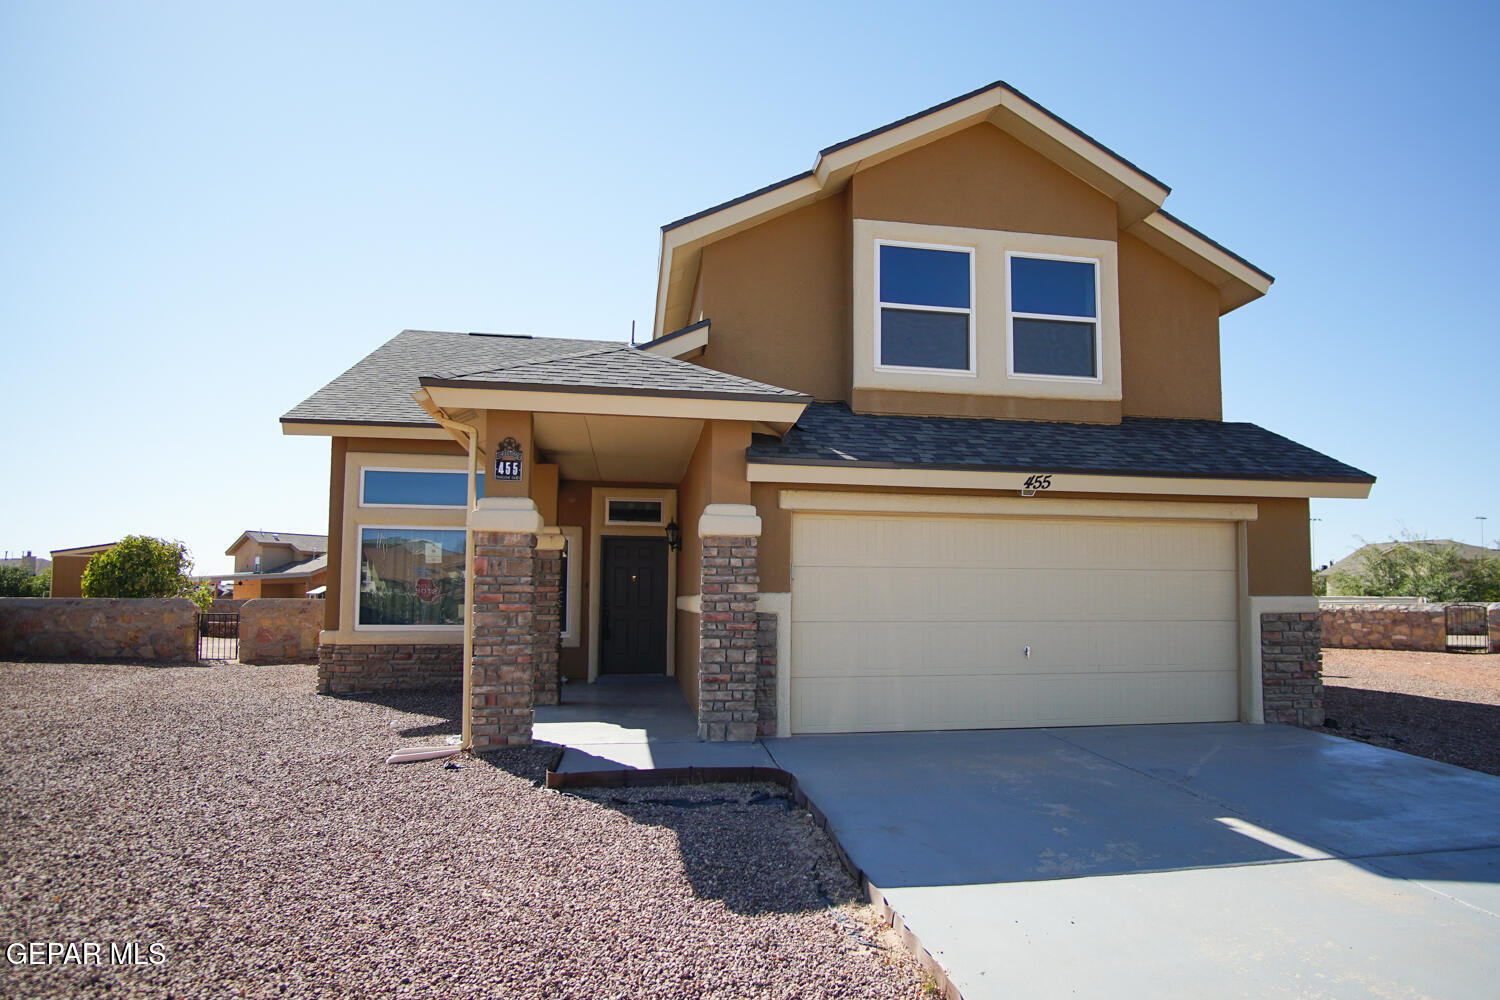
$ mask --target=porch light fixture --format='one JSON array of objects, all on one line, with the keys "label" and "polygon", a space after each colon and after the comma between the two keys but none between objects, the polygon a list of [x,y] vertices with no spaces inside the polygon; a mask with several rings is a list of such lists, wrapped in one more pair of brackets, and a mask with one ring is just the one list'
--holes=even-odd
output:
[{"label": "porch light fixture", "polygon": [[668,524],[665,529],[666,538],[671,551],[679,551],[681,547],[681,530],[674,517]]}]

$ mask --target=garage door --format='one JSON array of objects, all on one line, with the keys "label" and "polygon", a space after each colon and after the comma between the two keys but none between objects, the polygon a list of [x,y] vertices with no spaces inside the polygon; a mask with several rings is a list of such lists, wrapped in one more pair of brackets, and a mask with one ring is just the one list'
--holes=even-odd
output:
[{"label": "garage door", "polygon": [[796,514],[793,524],[792,730],[806,733],[1212,721],[1237,719],[1237,578],[1235,528],[1229,522]]}]

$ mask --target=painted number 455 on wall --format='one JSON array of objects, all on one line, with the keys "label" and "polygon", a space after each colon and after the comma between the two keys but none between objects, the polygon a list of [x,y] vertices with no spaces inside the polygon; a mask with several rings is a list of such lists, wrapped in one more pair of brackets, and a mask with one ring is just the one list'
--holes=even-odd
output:
[{"label": "painted number 455 on wall", "polygon": [[1052,478],[1051,474],[1038,474],[1029,476],[1023,483],[1023,488],[1030,490],[1045,490],[1050,488],[1052,484]]}]

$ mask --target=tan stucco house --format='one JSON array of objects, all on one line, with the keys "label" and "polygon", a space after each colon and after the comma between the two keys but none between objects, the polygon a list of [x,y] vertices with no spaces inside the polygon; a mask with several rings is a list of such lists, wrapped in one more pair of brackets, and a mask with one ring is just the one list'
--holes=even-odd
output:
[{"label": "tan stucco house", "polygon": [[53,571],[50,596],[56,598],[82,598],[81,585],[82,576],[92,558],[115,547],[119,542],[112,542],[50,551]]},{"label": "tan stucco house", "polygon": [[320,685],[330,691],[464,682],[466,734],[478,748],[529,740],[532,705],[557,700],[559,674],[581,684],[614,674],[668,674],[683,688],[706,740],[823,732],[1321,718],[1316,601],[1311,597],[1308,498],[1368,496],[1372,476],[1254,425],[1221,420],[1219,317],[1267,293],[1272,277],[1163,210],[1167,186],[1001,82],[823,150],[810,170],[663,227],[653,338],[646,344],[405,330],[281,418],[285,432],[331,437],[327,615],[320,650]]},{"label": "tan stucco house", "polygon": [[234,573],[216,579],[233,583],[233,599],[276,598],[303,598],[323,591],[327,581],[327,536],[319,534],[248,530],[241,533],[224,553],[234,558]]}]

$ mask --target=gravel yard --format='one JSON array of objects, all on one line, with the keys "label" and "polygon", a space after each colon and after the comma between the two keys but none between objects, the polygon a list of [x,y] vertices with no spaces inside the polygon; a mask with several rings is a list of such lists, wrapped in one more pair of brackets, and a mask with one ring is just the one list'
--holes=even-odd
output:
[{"label": "gravel yard", "polygon": [[1324,649],[1325,712],[1330,721],[1319,730],[1500,776],[1500,654],[1444,653],[1373,650]]},{"label": "gravel yard", "polygon": [[[0,965],[0,995],[145,997],[306,996],[558,998],[717,997],[917,997],[924,991],[920,972],[862,903],[820,831],[774,786],[679,786],[565,794],[536,787],[553,751],[544,747],[464,759],[460,770],[432,762],[387,767],[383,758],[398,745],[435,742],[455,730],[456,696],[392,695],[366,700],[318,697],[312,667],[155,668],[130,665],[0,664],[0,727],[6,752],[0,767],[0,942],[73,942],[140,945],[143,965]],[[150,965],[151,945],[161,945],[162,964]]]}]

